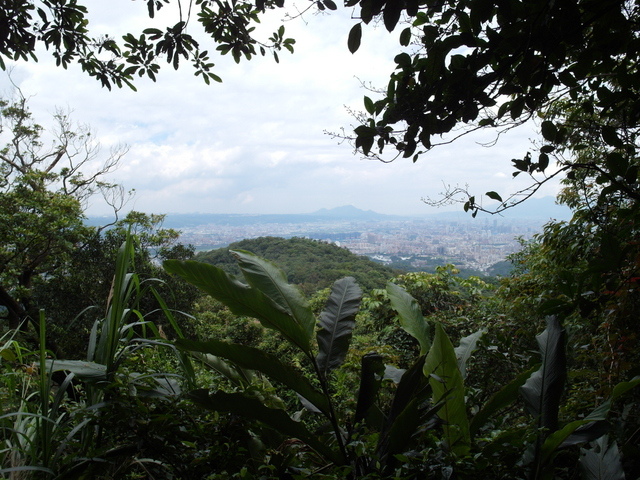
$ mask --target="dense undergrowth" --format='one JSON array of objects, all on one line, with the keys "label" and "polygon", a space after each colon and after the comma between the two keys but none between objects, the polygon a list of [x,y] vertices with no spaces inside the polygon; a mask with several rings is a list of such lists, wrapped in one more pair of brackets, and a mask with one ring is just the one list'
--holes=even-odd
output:
[{"label": "dense undergrowth", "polygon": [[[597,324],[594,314],[588,325],[575,314],[540,316],[532,304],[531,272],[505,280],[497,287],[476,278],[460,279],[453,267],[442,267],[435,274],[413,273],[398,276],[383,289],[363,292],[352,277],[344,277],[307,300],[274,264],[243,250],[233,252],[243,276],[242,282],[216,266],[190,261],[166,261],[165,269],[199,288],[205,294],[190,314],[169,309],[152,281],[144,281],[135,273],[133,241],[128,240],[119,251],[112,291],[104,316],[92,328],[84,360],[55,359],[46,347],[47,320],[42,312],[37,346],[16,331],[5,332],[1,343],[2,475],[6,478],[165,478],[169,479],[276,478],[365,478],[369,479],[488,478],[636,478],[640,472],[637,457],[639,420],[636,365],[618,361],[619,354],[601,347],[610,341],[614,326]],[[143,312],[147,296],[154,297],[160,311]],[[165,330],[156,327],[161,315]]]}]

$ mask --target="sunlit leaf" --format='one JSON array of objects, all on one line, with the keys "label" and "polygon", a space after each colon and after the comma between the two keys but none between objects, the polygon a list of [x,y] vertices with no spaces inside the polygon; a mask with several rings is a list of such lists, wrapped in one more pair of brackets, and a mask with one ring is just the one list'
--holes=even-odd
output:
[{"label": "sunlit leaf", "polygon": [[431,344],[429,327],[421,312],[420,307],[415,299],[408,293],[404,289],[393,283],[389,282],[386,289],[391,303],[392,308],[398,312],[400,320],[400,324],[404,330],[415,338],[420,343],[420,355],[426,354]]},{"label": "sunlit leaf", "polygon": [[433,404],[443,402],[442,408],[438,410],[438,415],[443,421],[444,438],[446,447],[455,454],[465,456],[470,450],[470,434],[465,402],[465,391],[462,376],[460,372],[454,348],[440,323],[436,323],[435,335],[424,365],[424,374],[429,377],[430,384],[433,391]]}]

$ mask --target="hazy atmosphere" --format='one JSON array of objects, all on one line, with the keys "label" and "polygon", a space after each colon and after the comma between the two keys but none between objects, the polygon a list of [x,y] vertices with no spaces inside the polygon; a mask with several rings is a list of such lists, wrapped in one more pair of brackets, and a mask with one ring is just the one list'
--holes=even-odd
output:
[{"label": "hazy atmosphere", "polygon": [[[208,86],[187,67],[178,71],[164,63],[156,84],[145,78],[137,81],[138,93],[125,88],[108,91],[74,64],[67,71],[56,67],[53,60],[43,52],[39,61],[15,65],[10,76],[26,97],[37,121],[47,128],[56,107],[71,111],[75,121],[92,125],[106,154],[112,145],[127,143],[130,151],[109,179],[136,193],[126,208],[153,213],[300,213],[346,205],[387,214],[421,214],[435,211],[420,200],[425,197],[437,198],[446,185],[469,185],[471,192],[481,195],[492,189],[504,196],[525,186],[526,179],[513,180],[510,159],[523,156],[530,147],[531,129],[523,128],[504,137],[490,149],[478,144],[494,137],[469,137],[451,145],[439,147],[413,164],[410,159],[400,159],[390,164],[360,158],[349,144],[328,136],[325,132],[351,131],[352,119],[347,108],[362,109],[362,97],[367,93],[360,83],[385,88],[398,49],[397,32],[389,33],[382,27],[366,30],[360,50],[352,55],[347,48],[347,33],[354,22],[346,9],[327,15],[307,14],[285,23],[287,35],[296,39],[295,53],[281,52],[279,65],[269,55],[236,64],[231,57],[211,56],[224,83]],[[90,2],[89,9],[95,31],[116,33],[152,26],[143,3],[124,0]],[[95,200],[86,211],[90,216],[108,213],[107,207]],[[265,38],[276,28],[284,13],[273,13],[273,25],[265,25]],[[12,95],[9,79],[3,76],[1,93],[6,97]],[[554,195],[556,186],[548,185],[538,196]],[[175,16],[175,4],[163,9],[164,15]],[[203,40],[203,48],[216,49]]]}]

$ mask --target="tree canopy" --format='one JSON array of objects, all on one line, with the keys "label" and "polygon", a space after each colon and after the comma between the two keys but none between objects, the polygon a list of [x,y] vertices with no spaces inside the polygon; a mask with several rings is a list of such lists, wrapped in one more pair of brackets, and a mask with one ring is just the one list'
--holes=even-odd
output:
[{"label": "tree canopy", "polygon": [[284,0],[234,1],[189,0],[184,7],[180,1],[162,0],[145,0],[148,17],[152,20],[160,9],[169,5],[177,6],[176,22],[163,30],[156,28],[146,28],[139,32],[130,32],[119,38],[109,35],[96,35],[90,30],[88,6],[77,0],[46,0],[39,2],[17,0],[1,3],[0,12],[0,68],[6,69],[6,60],[37,60],[36,49],[44,46],[54,57],[57,65],[65,68],[77,62],[85,72],[99,81],[106,88],[128,86],[135,90],[134,77],[146,76],[155,81],[162,59],[177,69],[183,61],[191,62],[196,75],[200,75],[206,83],[222,80],[212,70],[214,65],[207,50],[201,49],[199,43],[186,29],[196,20],[205,35],[211,38],[218,52],[222,54],[230,53],[238,63],[242,57],[249,59],[259,52],[263,55],[270,50],[278,62],[278,52],[283,49],[293,52],[294,39],[284,39],[284,26],[280,28],[267,39],[261,40],[254,37],[255,24],[259,22],[258,12],[284,5]]},{"label": "tree canopy", "polygon": [[[558,2],[526,1],[490,2],[480,0],[432,2],[418,1],[395,2],[381,0],[360,2],[362,23],[366,24],[381,15],[388,30],[394,30],[402,17],[411,23],[401,31],[399,42],[408,49],[395,57],[396,68],[379,100],[365,98],[362,122],[355,130],[355,145],[363,153],[389,161],[385,148],[391,148],[390,158],[405,157],[416,161],[421,154],[440,144],[446,144],[472,131],[489,127],[499,133],[533,119],[541,120],[540,127],[543,140],[535,155],[528,152],[513,160],[514,174],[539,174],[543,180],[533,180],[530,188],[505,201],[495,192],[486,192],[490,198],[502,202],[501,209],[535,192],[545,180],[563,171],[571,175],[585,168],[584,163],[555,155],[560,169],[549,168],[551,155],[563,152],[575,127],[558,117],[558,100],[563,101],[563,119],[571,119],[576,109],[590,116],[593,127],[582,141],[594,141],[608,146],[605,156],[615,151],[614,158],[602,168],[616,178],[610,166],[614,163],[624,179],[626,170],[620,156],[634,157],[636,145],[617,130],[614,125],[637,128],[640,112],[638,97],[639,74],[636,61],[640,44],[638,32],[638,6],[636,2],[579,0]],[[349,48],[355,52],[359,46],[362,28],[358,23],[351,30]],[[480,202],[470,195],[464,208],[475,213],[482,208]],[[638,180],[630,173],[631,182]]]},{"label": "tree canopy", "polygon": [[[108,199],[115,200],[115,208],[122,192],[118,186],[105,182],[102,177],[116,167],[127,148],[115,149],[98,168],[92,169],[99,149],[87,127],[72,124],[67,115],[59,112],[55,115],[54,127],[47,130],[34,121],[23,96],[13,101],[0,100],[0,139],[4,144],[0,154],[0,301],[8,310],[10,328],[15,328],[30,314],[32,282],[41,276],[50,276],[63,268],[71,252],[91,235],[91,229],[84,226],[84,204],[94,193],[103,192]],[[48,134],[52,137],[51,145],[44,144]]]},{"label": "tree canopy", "polygon": [[[366,37],[365,26],[381,23],[390,31],[400,30],[396,66],[385,89],[364,98],[364,112],[357,117],[361,123],[350,136],[361,153],[388,161],[401,157],[417,160],[421,154],[477,129],[494,129],[498,135],[505,130],[542,116],[540,127],[543,140],[534,153],[521,151],[512,161],[516,174],[532,174],[531,186],[504,201],[498,192],[487,192],[489,198],[500,201],[499,211],[533,194],[548,178],[578,170],[585,166],[570,160],[561,161],[559,171],[553,167],[554,154],[563,147],[569,133],[564,123],[548,113],[560,98],[568,109],[584,109],[603,127],[594,134],[612,149],[622,149],[633,156],[635,145],[625,140],[610,124],[615,116],[629,126],[636,126],[640,115],[638,57],[640,45],[637,2],[615,0],[527,1],[447,0],[435,3],[424,0],[344,0],[344,8],[351,9],[354,22],[345,47],[355,54]],[[255,28],[265,11],[287,7],[284,0],[190,0],[186,2],[167,0],[146,0],[146,15],[152,20],[161,8],[175,8],[175,22],[160,28],[144,28],[139,32],[130,32],[121,37],[93,35],[88,19],[88,7],[76,0],[44,1],[37,3],[25,1],[4,2],[0,7],[0,66],[6,69],[6,60],[35,60],[38,46],[45,46],[63,68],[75,62],[106,87],[127,85],[133,89],[136,77],[147,76],[154,80],[164,59],[176,69],[187,60],[206,82],[219,81],[209,52],[198,43],[205,37],[218,54],[231,54],[236,61],[272,52],[277,62],[279,50],[293,51],[294,39],[285,38],[282,25],[267,39],[258,38]],[[476,213],[483,208],[481,202],[463,190],[451,192],[466,195],[465,209]],[[303,9],[338,10],[335,1],[309,1]]]}]

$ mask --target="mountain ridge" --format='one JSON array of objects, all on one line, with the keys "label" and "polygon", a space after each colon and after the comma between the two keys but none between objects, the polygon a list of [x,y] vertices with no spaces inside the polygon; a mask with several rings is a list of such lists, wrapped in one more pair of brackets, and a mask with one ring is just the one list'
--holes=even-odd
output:
[{"label": "mountain ridge", "polygon": [[[310,213],[292,214],[285,213],[279,214],[227,214],[205,213],[172,213],[166,214],[164,227],[171,228],[193,227],[208,224],[231,225],[241,226],[262,223],[279,223],[286,224],[322,222],[327,220],[346,221],[396,221],[415,219],[448,219],[476,221],[483,218],[493,218],[489,215],[478,215],[477,219],[472,219],[470,214],[460,210],[409,215],[392,215],[379,213],[372,210],[362,210],[350,204],[332,208],[323,208]],[[538,199],[530,199],[517,206],[507,210],[494,218],[517,219],[545,219],[568,220],[571,216],[571,212],[567,207],[556,204],[554,197],[549,196]],[[90,217],[86,220],[88,225],[103,225],[112,220],[107,216],[101,217]]]}]

